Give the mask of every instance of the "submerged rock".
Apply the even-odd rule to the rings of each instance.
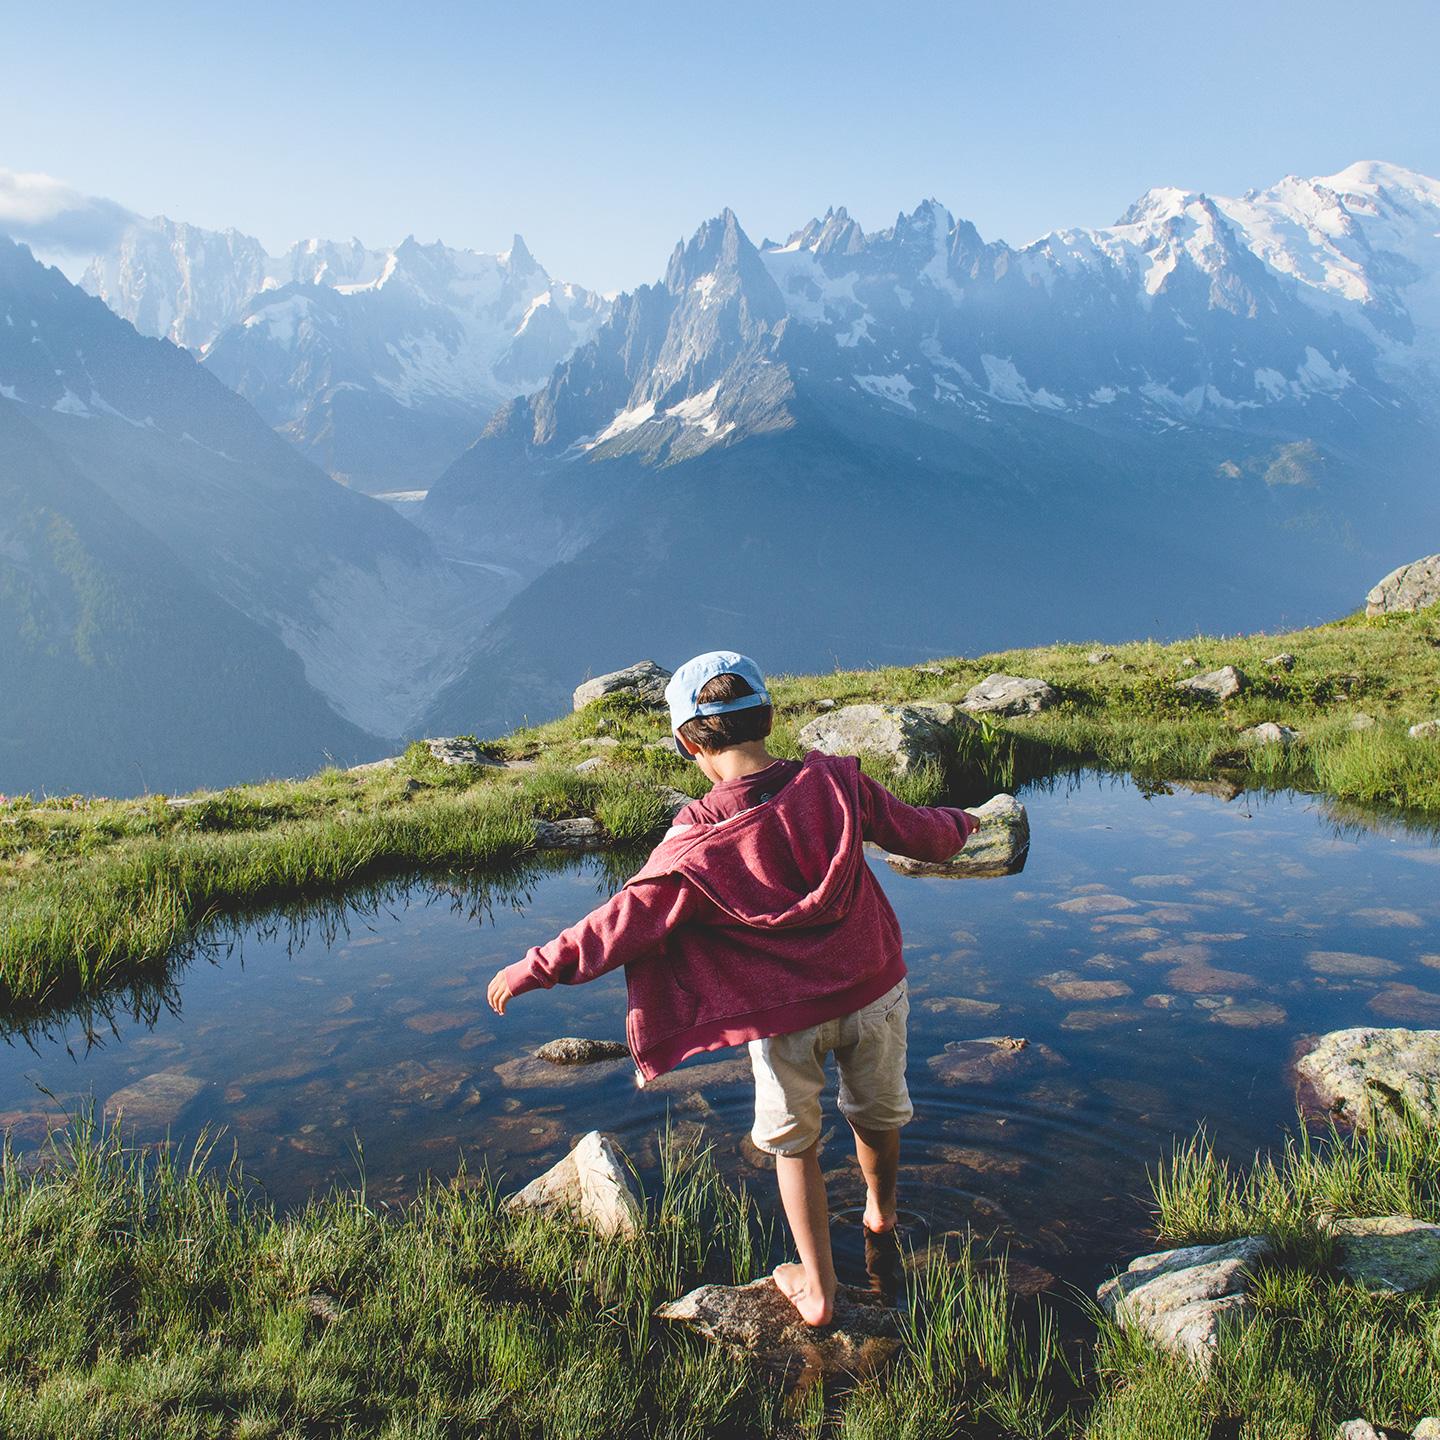
[[[900,775],[926,763],[943,764],[953,750],[955,726],[975,723],[950,704],[917,702],[898,705],[864,704],[843,706],[810,720],[796,736],[803,749],[835,755],[873,754],[889,760]]]
[[[1173,682],[1174,689],[1218,701],[1223,701],[1234,697],[1243,691],[1247,683],[1244,676],[1233,666],[1226,666],[1198,676],[1187,678]]]
[[[647,706],[657,708],[663,706],[665,687],[672,673],[650,660],[642,660],[622,669],[589,679],[578,686],[573,693],[572,701],[573,709],[577,712],[594,701],[611,694],[624,694],[635,698]]]
[[[1330,1228],[1339,1239],[1336,1267],[1346,1277],[1370,1291],[1405,1293],[1424,1289],[1440,1280],[1440,1225],[1402,1216],[1343,1218],[1333,1221]]]
[[[1125,1328],[1140,1330],[1164,1351],[1186,1359],[1204,1371],[1213,1363],[1223,1327],[1242,1321],[1254,1310],[1249,1295],[1253,1267],[1272,1253],[1271,1241],[1256,1235],[1219,1245],[1189,1247],[1137,1257],[1126,1270],[1100,1286],[1096,1294],[1102,1308]]]
[[[1430,1123],[1440,1123],[1440,1030],[1415,1030],[1399,1028],[1360,1027],[1328,1033],[1297,1061],[1297,1070],[1326,1107],[1357,1124],[1366,1124],[1375,1105],[1383,1109],[1408,1104]]]
[[[199,1078],[174,1069],[166,1069],[149,1075],[112,1093],[105,1103],[105,1111],[115,1115],[122,1115],[130,1124],[150,1128],[162,1128],[171,1124],[204,1087],[204,1082]]]
[[[567,1156],[506,1201],[508,1210],[531,1209],[560,1213],[603,1236],[629,1238],[639,1233],[642,1221],[640,1206],[627,1170],[610,1138],[597,1131],[587,1132]]]
[[[1025,807],[1010,795],[1000,794],[970,812],[980,823],[959,852],[949,860],[938,862],[921,861],[887,853],[886,859],[891,868],[902,874],[947,878],[988,877],[1015,874],[1024,869],[1030,843],[1030,828]]]
[[[901,1336],[898,1313],[868,1291],[841,1285],[837,1292],[833,1323],[816,1329],[806,1325],[770,1277],[741,1286],[704,1285],[657,1309],[658,1318],[684,1325],[733,1353],[791,1377],[817,1378],[834,1375],[862,1376],[883,1366],[898,1351]]]
[[[535,1058],[557,1065],[588,1065],[596,1062],[629,1058],[629,1048],[625,1042],[574,1037],[561,1037],[541,1045],[535,1052]]]
[[[1366,614],[1372,616],[1387,613],[1412,612],[1440,602],[1440,554],[1434,554],[1398,567],[1383,578],[1368,592],[1366,599]]]
[[[1060,694],[1045,681],[1037,678],[1019,677],[996,673],[990,675],[968,690],[962,704],[963,709],[968,712],[1013,715],[1036,713],[1059,704]]]
[[[991,1036],[967,1040],[949,1041],[941,1054],[931,1057],[928,1063],[935,1078],[943,1084],[952,1085],[990,1084],[1028,1074],[1038,1069],[1060,1066],[1066,1063],[1055,1051],[1043,1044],[1033,1044],[1023,1037]]]

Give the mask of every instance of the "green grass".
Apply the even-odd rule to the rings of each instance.
[[[508,862],[532,848],[532,820],[590,814],[620,842],[651,838],[662,824],[664,789],[703,792],[703,776],[667,748],[665,717],[621,697],[610,697],[579,712],[490,741],[490,753],[529,768],[445,767],[414,743],[389,770],[323,773],[193,796],[179,806],[158,795],[120,801],[77,796],[0,800],[0,1003],[38,1005],[142,977],[224,911],[344,886],[374,875],[429,866],[485,866]],[[1440,606],[1422,614],[1350,619],[1290,634],[1120,645],[1103,664],[1088,664],[1089,646],[1071,645],[1006,652],[937,664],[776,679],[775,753],[798,755],[798,731],[819,712],[817,702],[960,700],[969,686],[993,670],[1039,676],[1059,690],[1063,703],[1045,713],[957,728],[953,755],[898,777],[872,756],[863,763],[909,801],[976,803],[998,790],[1089,768],[1133,775],[1146,785],[1224,776],[1237,785],[1299,788],[1351,804],[1391,806],[1411,823],[1440,823],[1440,743],[1408,738],[1407,725],[1440,712],[1440,612]],[[1233,663],[1251,680],[1247,691],[1223,707],[1186,697],[1172,688],[1188,657],[1205,669]],[[1243,746],[1239,731],[1270,718],[1290,724],[1305,738],[1289,749]],[[1357,734],[1348,725],[1361,708],[1376,717],[1377,727]],[[1263,663],[1282,649],[1297,656],[1290,672]],[[581,776],[574,765],[597,755],[605,765]]]
[[[1301,1126],[1276,1156],[1258,1156],[1243,1172],[1223,1161],[1204,1133],[1180,1148],[1153,1179],[1157,1232],[1162,1245],[1202,1244],[1264,1233],[1278,1241],[1276,1258],[1260,1267],[1255,1286],[1256,1319],[1225,1341],[1209,1377],[1157,1353],[1148,1343],[1103,1321],[1093,1366],[1100,1394],[1082,1432],[1087,1440],[1179,1440],[1222,1434],[1261,1440],[1330,1440],[1342,1421],[1359,1417],[1407,1431],[1422,1417],[1440,1413],[1440,1287],[1410,1296],[1370,1294],[1337,1276],[1328,1222],[1339,1216],[1397,1214],[1432,1220],[1440,1218],[1440,1132],[1410,1116],[1381,1114],[1372,1129],[1351,1136],[1334,1130],[1318,1138]]]
[[[1330,1440],[1338,1421],[1358,1416],[1403,1429],[1440,1410],[1440,1294],[1369,1295],[1335,1276],[1318,1225],[1325,1214],[1380,1209],[1432,1216],[1440,1199],[1440,1138],[1408,1122],[1386,1123],[1375,1136],[1303,1138],[1242,1174],[1219,1162],[1205,1136],[1180,1151],[1156,1180],[1156,1224],[1162,1244],[1220,1239],[1264,1229],[1289,1240],[1256,1279],[1256,1317],[1224,1342],[1214,1370],[1204,1376],[1105,1321],[1085,1344],[1060,1341],[1062,1310],[1073,1336],[1079,1303],[1014,1297],[1002,1261],[983,1260],[969,1241],[933,1249],[912,1268],[900,1356],[881,1374],[789,1394],[776,1377],[652,1318],[656,1305],[700,1282],[744,1283],[773,1264],[776,1237],[747,1194],[722,1180],[703,1145],[661,1139],[662,1172],[637,1238],[611,1242],[555,1219],[507,1210],[488,1174],[430,1183],[403,1209],[370,1205],[362,1182],[283,1215],[259,1199],[203,1138],[191,1152],[127,1150],[118,1134],[82,1116],[38,1168],[23,1169],[7,1150],[0,1173],[0,1434],[28,1437],[470,1437],[811,1437],[815,1440],[1215,1440]]]
[[[776,1379],[652,1318],[656,1305],[700,1282],[744,1282],[772,1264],[770,1235],[747,1196],[721,1181],[705,1149],[667,1144],[659,1193],[646,1199],[647,1225],[634,1241],[605,1241],[559,1221],[506,1210],[488,1176],[430,1185],[403,1211],[369,1206],[362,1187],[314,1201],[298,1214],[278,1215],[250,1194],[238,1169],[217,1167],[205,1142],[187,1156],[127,1151],[118,1134],[82,1119],[39,1172],[23,1172],[8,1154],[0,1181],[0,1433],[34,1440],[205,1436],[637,1437],[959,1434],[1043,1435],[1061,1412],[1049,1388],[1064,1373],[1047,1323],[1019,1324],[1000,1269],[977,1267],[969,1249],[932,1259],[917,1275],[904,1367],[881,1384],[789,1397]],[[883,1428],[894,1405],[912,1418],[907,1430]]]

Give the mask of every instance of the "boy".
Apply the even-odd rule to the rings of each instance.
[[[487,999],[499,1015],[513,996],[559,983],[581,983],[623,964],[628,985],[627,1039],[643,1084],[696,1053],[748,1043],[756,1085],[755,1146],[774,1156],[782,1203],[801,1261],[776,1267],[774,1281],[810,1326],[830,1323],[836,1289],[826,1195],[818,1156],[825,1057],[833,1051],[840,1073],[839,1107],[850,1124],[867,1190],[863,1227],[874,1237],[894,1232],[900,1129],[913,1115],[905,1079],[907,992],[899,923],[864,858],[865,840],[919,860],[947,860],[961,848],[977,823],[963,809],[909,807],[861,772],[856,759],[812,752],[803,762],[775,758],[765,746],[774,715],[763,677],[753,661],[732,651],[701,654],[677,670],[665,690],[677,746],[697,763],[714,788],[684,808],[642,869],[605,905],[493,977]]]

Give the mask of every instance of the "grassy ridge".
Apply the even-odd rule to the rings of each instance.
[[[1257,1276],[1255,1319],[1225,1341],[1209,1377],[1188,1369],[1105,1322],[1095,1343],[1061,1345],[1057,1318],[1077,1304],[1062,1297],[1018,1300],[1008,1292],[1003,1263],[984,1262],[968,1243],[931,1253],[912,1270],[902,1352],[889,1371],[859,1382],[789,1395],[766,1373],[651,1320],[655,1305],[699,1282],[744,1282],[772,1263],[772,1238],[746,1196],[722,1182],[704,1150],[664,1143],[665,1171],[638,1239],[613,1243],[536,1214],[507,1212],[487,1177],[431,1185],[404,1211],[372,1209],[362,1190],[335,1193],[285,1217],[255,1199],[237,1170],[217,1171],[203,1142],[189,1158],[127,1152],[116,1135],[82,1120],[40,1171],[23,1172],[7,1153],[0,1181],[0,1433],[37,1440],[172,1437],[519,1437],[846,1440],[1213,1440],[1330,1440],[1339,1421],[1359,1415],[1406,1430],[1440,1408],[1440,1295],[1368,1295],[1333,1275],[1322,1217],[1333,1203],[1394,1206],[1422,1218],[1440,1218],[1440,1134],[1397,1121],[1370,1139],[1297,1140],[1280,1158],[1238,1175],[1219,1162],[1204,1137],[1178,1153],[1156,1181],[1158,1234],[1170,1244],[1269,1231],[1282,1241],[1281,1257]]]
[[[593,815],[620,841],[644,838],[660,826],[667,787],[694,793],[705,784],[693,767],[655,746],[666,735],[664,717],[614,700],[495,741],[491,751],[520,768],[444,767],[416,744],[390,770],[322,773],[308,779],[239,787],[187,799],[12,798],[0,803],[0,1002],[39,1004],[136,977],[226,907],[280,900],[346,884],[386,871],[433,865],[489,865],[526,853],[536,818]],[[1095,766],[1155,782],[1225,775],[1244,785],[1290,786],[1360,803],[1381,803],[1440,820],[1440,742],[1410,739],[1408,725],[1440,713],[1440,607],[1420,614],[1351,619],[1291,634],[1120,646],[1095,665],[1084,646],[1049,647],[908,667],[776,679],[776,752],[800,754],[796,735],[820,702],[959,700],[972,683],[994,670],[1044,677],[1063,695],[1056,709],[962,732],[950,772],[932,766],[893,782],[905,798],[923,802],[947,791],[965,803],[1061,770]],[[1174,680],[1225,664],[1235,664],[1251,681],[1244,694],[1222,707],[1176,692]],[[1265,719],[1299,728],[1304,738],[1292,747],[1245,747],[1239,732]],[[576,762],[599,755],[607,763],[594,773],[576,774]],[[1354,732],[1350,721],[1362,709],[1376,719],[1375,728]],[[1297,657],[1291,671],[1264,662],[1281,650]]]

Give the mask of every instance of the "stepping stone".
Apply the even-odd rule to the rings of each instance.
[[[887,853],[885,858],[891,868],[901,874],[925,877],[948,878],[990,877],[1014,874],[1024,869],[1030,843],[1030,829],[1025,806],[1009,795],[1000,794],[970,812],[980,823],[957,854],[944,862],[929,862]]]
[[[605,1237],[633,1238],[642,1229],[642,1212],[629,1173],[610,1138],[595,1130],[583,1136],[569,1155],[504,1202],[509,1210],[529,1209],[561,1214]]]
[[[742,1286],[704,1285],[656,1310],[658,1318],[683,1325],[733,1353],[792,1378],[812,1379],[838,1375],[863,1376],[880,1368],[898,1352],[901,1339],[899,1314],[870,1292],[847,1286],[838,1287],[833,1324],[818,1328],[808,1327],[769,1276]]]
[[[577,1037],[561,1037],[541,1045],[535,1052],[535,1058],[557,1065],[587,1065],[602,1061],[628,1059],[630,1054],[627,1043],[610,1040],[600,1040]]]

